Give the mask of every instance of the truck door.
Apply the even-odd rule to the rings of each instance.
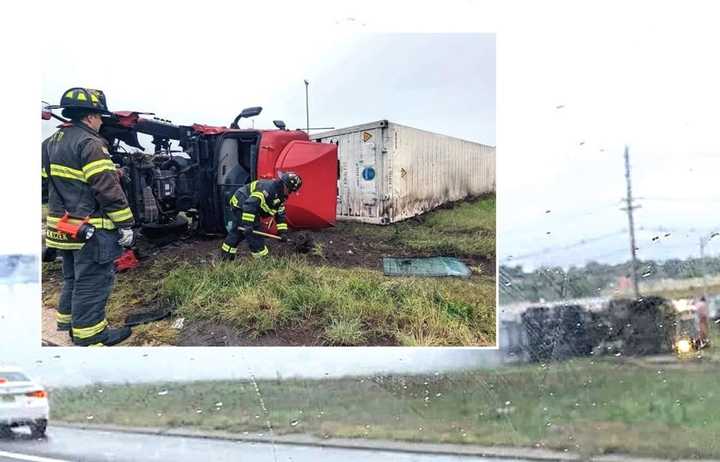
[[[295,140],[290,142],[283,150],[277,160],[275,167],[276,175],[283,171],[293,171],[302,177],[303,185],[299,192],[291,195],[286,204],[287,220],[291,227],[301,229],[319,229],[335,225],[336,219],[337,185],[337,177],[338,161],[336,145],[306,141]]]

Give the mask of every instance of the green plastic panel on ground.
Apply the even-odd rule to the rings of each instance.
[[[468,277],[472,274],[467,266],[456,258],[448,257],[405,258],[384,257],[383,262],[384,274],[388,276],[409,276],[432,277]]]

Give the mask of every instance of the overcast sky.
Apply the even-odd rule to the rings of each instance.
[[[203,123],[227,126],[242,108],[257,105],[264,107],[262,114],[254,119],[256,128],[273,128],[272,120],[283,119],[289,128],[306,127],[304,78],[309,80],[310,123],[314,127],[344,127],[382,119],[488,144],[495,145],[495,38],[493,34],[360,34],[334,40],[310,35],[299,41],[292,41],[286,36],[269,36],[260,46],[243,48],[241,53],[233,56],[221,48],[208,53],[208,67],[185,67],[172,64],[181,62],[184,52],[181,46],[169,50],[168,71],[144,72],[128,75],[110,66],[79,65],[63,59],[57,44],[46,49],[42,99],[55,105],[64,91],[72,86],[87,86],[105,91],[110,109],[148,111],[179,124]],[[132,56],[132,69],[152,69],[157,58],[155,54],[139,51]],[[43,137],[54,132],[57,122],[43,122]],[[250,127],[252,123],[246,120],[243,127]]]
[[[627,214],[619,210],[625,193],[623,146],[630,145],[633,187],[640,208],[636,214],[639,256],[646,259],[698,256],[698,238],[720,228],[717,211],[720,206],[720,138],[717,134],[720,109],[720,54],[720,30],[703,10],[677,5],[625,3],[623,8],[609,8],[614,3],[564,4],[563,14],[548,15],[534,27],[521,20],[517,27],[529,26],[522,35],[499,34],[498,162],[499,176],[499,255],[503,264],[543,265],[580,265],[591,259],[612,263],[629,260],[628,225]],[[708,245],[708,254],[720,255],[720,238]],[[552,251],[536,257],[507,260],[510,256],[535,254],[545,249]],[[618,232],[611,236],[564,250],[559,248]]]

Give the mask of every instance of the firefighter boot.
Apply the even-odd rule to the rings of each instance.
[[[221,251],[220,254],[221,260],[224,261],[231,261],[235,260],[236,254],[232,254],[224,251]]]
[[[113,329],[108,329],[108,335],[107,340],[101,343],[106,346],[111,346],[120,343],[130,337],[131,333],[131,329],[126,326],[121,327]]]
[[[112,346],[120,343],[128,338],[131,334],[131,330],[128,326],[124,326],[119,328],[111,328],[107,329],[107,335],[104,341],[103,341],[85,346]]]

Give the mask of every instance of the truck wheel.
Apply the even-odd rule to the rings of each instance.
[[[172,237],[176,237],[188,231],[188,220],[184,217],[179,215],[172,223],[163,224],[153,223],[147,223],[142,225],[142,234],[149,239],[161,239],[169,236]]]
[[[34,438],[41,438],[45,437],[47,424],[47,420],[43,419],[39,419],[32,424],[30,424],[31,436]]]

